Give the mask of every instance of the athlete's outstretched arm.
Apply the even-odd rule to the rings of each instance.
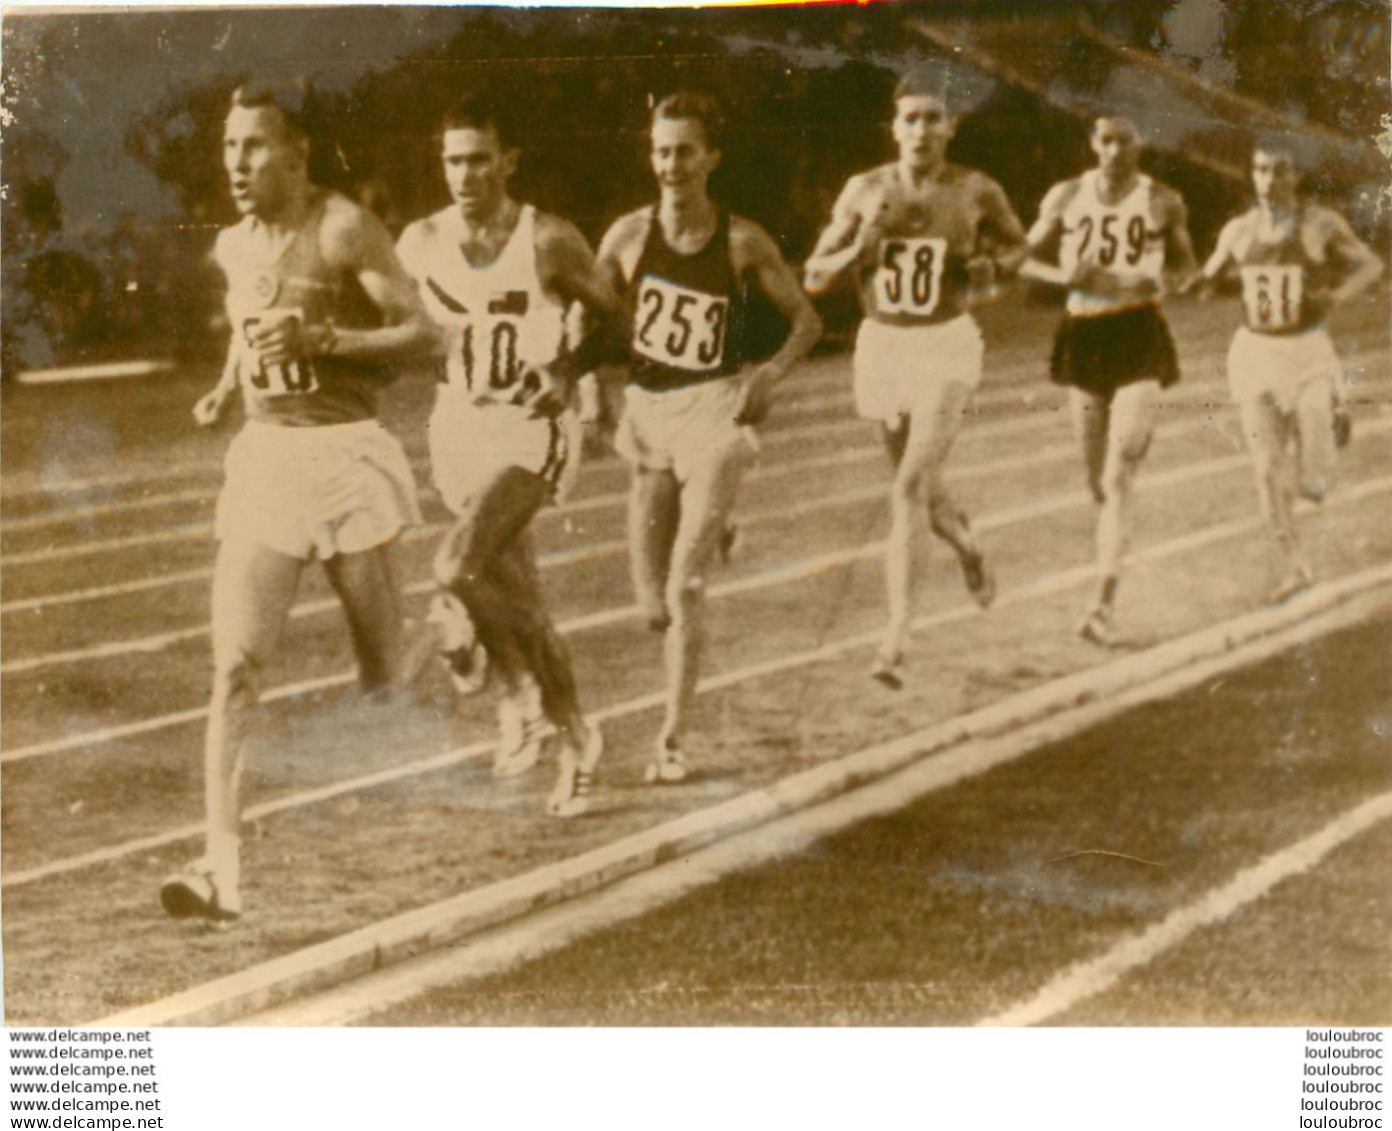
[[[758,224],[736,218],[732,221],[731,236],[732,255],[737,271],[752,273],[766,296],[790,322],[790,331],[782,347],[767,361],[755,368],[746,378],[740,412],[737,418],[744,423],[757,423],[767,410],[767,399],[772,390],[787,374],[790,369],[808,353],[821,337],[823,323],[772,239]]]

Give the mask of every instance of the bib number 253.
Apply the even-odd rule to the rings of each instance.
[[[695,373],[716,369],[722,364],[730,301],[725,297],[706,294],[649,276],[640,283],[634,327],[633,349],[653,361]]]

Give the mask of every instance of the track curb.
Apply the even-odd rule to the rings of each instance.
[[[1255,611],[1151,648],[1058,679],[995,704],[785,778],[772,785],[692,813],[566,860],[408,912],[220,979],[94,1022],[100,1028],[222,1024],[370,973],[676,859],[718,841],[847,793],[957,745],[996,737],[1073,708],[1120,695],[1138,685],[1295,626],[1374,589],[1392,584],[1392,563],[1385,563],[1319,586],[1283,606]]]

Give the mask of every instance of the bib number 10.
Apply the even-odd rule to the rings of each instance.
[[[514,321],[498,320],[491,323],[465,323],[462,328],[460,344],[462,366],[466,385],[472,391],[481,392],[485,389],[497,391],[510,389],[517,381],[521,368],[518,350],[519,330]]]
[[[1292,328],[1299,323],[1301,315],[1303,272],[1299,265],[1243,266],[1242,271],[1243,294],[1249,325],[1260,330],[1280,330]]]
[[[947,254],[947,242],[941,238],[888,239],[882,242],[875,282],[877,308],[880,312],[925,315],[933,313],[940,301],[941,281]]]

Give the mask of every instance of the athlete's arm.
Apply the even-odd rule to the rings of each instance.
[[[1348,269],[1341,283],[1330,291],[1327,297],[1330,305],[1337,305],[1351,300],[1376,283],[1383,273],[1384,266],[1381,260],[1353,231],[1344,217],[1331,211],[1324,211],[1329,227],[1326,246]]]
[[[1165,260],[1161,278],[1162,294],[1172,294],[1181,290],[1198,269],[1195,253],[1187,225],[1187,207],[1181,195],[1172,189],[1162,187],[1160,201],[1164,219],[1165,247]]]
[[[597,270],[610,288],[628,303],[631,297],[632,282],[647,234],[650,218],[649,209],[642,209],[625,215],[613,223],[601,241],[596,258]]]
[[[1046,251],[1057,243],[1063,228],[1063,212],[1075,189],[1075,182],[1069,181],[1057,184],[1048,191],[1041,203],[1038,217],[1027,233],[1025,240],[1025,256],[1018,269],[1021,277],[1058,286],[1070,286],[1073,282],[1073,273],[1065,270],[1060,265],[1046,262],[1042,257]]]
[[[984,176],[979,201],[982,211],[982,223],[994,235],[997,246],[989,256],[981,256],[969,261],[967,265],[976,285],[988,284],[994,276],[1014,274],[1030,254],[1025,229],[1013,209],[1003,189],[996,181]]]
[[[856,265],[864,254],[878,239],[878,226],[864,218],[868,209],[872,215],[878,210],[870,207],[875,203],[866,177],[858,175],[849,180],[833,208],[831,221],[819,237],[812,253],[804,266],[804,287],[809,294],[816,296],[826,293],[845,273]]]
[[[631,319],[626,305],[575,225],[555,217],[539,215],[537,231],[539,274],[544,287],[574,309],[574,344],[545,367],[557,378],[571,384],[616,355],[628,339]]]
[[[1200,270],[1189,277],[1179,288],[1179,293],[1187,294],[1196,293],[1202,298],[1211,297],[1212,285],[1224,272],[1233,258],[1233,253],[1241,218],[1229,221],[1221,230],[1213,252]]]
[[[239,387],[238,378],[237,346],[234,339],[229,346],[219,380],[212,390],[204,395],[196,402],[193,412],[196,423],[203,427],[210,427],[220,422]]]
[[[193,415],[197,424],[203,427],[210,427],[218,423],[225,413],[233,395],[238,389],[238,349],[236,331],[234,327],[219,379],[213,389],[198,399],[193,410]],[[222,257],[224,251],[223,236],[220,232],[212,253],[213,262],[226,275]]]
[[[744,378],[741,402],[736,417],[738,423],[757,423],[767,411],[768,398],[772,390],[821,338],[822,321],[774,242],[759,225],[740,218],[731,218],[731,243],[732,259],[737,275],[752,274],[765,295],[790,322],[790,331],[782,347],[767,361],[757,366]]]
[[[397,257],[387,230],[373,214],[345,200],[332,202],[326,210],[320,233],[321,251],[327,264],[352,273],[383,316],[384,326],[371,329],[339,328],[328,322],[300,327],[296,322],[272,323],[253,336],[253,344],[266,362],[290,361],[304,353],[372,363],[406,361],[440,350],[440,333],[425,311],[414,284]]]

